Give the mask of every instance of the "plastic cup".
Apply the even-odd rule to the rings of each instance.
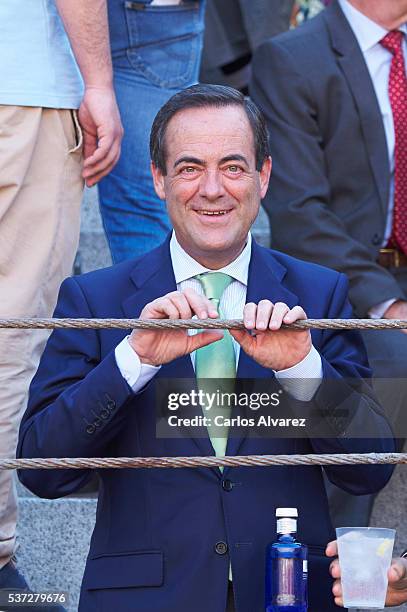
[[[391,563],[395,534],[395,530],[382,528],[358,527],[336,528],[344,607],[350,609],[384,609],[388,581],[387,572]]]

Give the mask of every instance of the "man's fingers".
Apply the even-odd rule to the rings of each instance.
[[[330,565],[330,572],[332,577],[335,578],[340,578],[341,575],[339,562],[338,559],[335,559]]]
[[[102,178],[108,174],[109,174],[116,164],[120,156],[120,153],[118,156],[114,158],[112,162],[101,172],[97,173],[97,174],[85,179],[87,186],[90,187],[98,183]]]
[[[273,330],[277,330],[280,329],[282,323],[285,316],[290,310],[288,306],[284,303],[278,302],[274,306],[268,327]]]
[[[341,575],[339,562],[336,557],[331,563],[329,569],[331,576],[335,579],[332,588],[332,592],[334,596],[334,601],[337,606],[343,606],[342,591],[342,587],[340,579],[340,575]],[[328,557],[335,557],[338,553],[337,541],[335,540],[328,543],[325,552]]]
[[[244,305],[243,315],[243,319],[245,327],[250,330],[255,328],[256,324],[256,319],[257,305],[254,303],[248,303]]]
[[[332,592],[334,596],[334,598],[335,604],[342,607],[343,605],[342,593],[342,589],[340,580],[335,580],[332,587]]]
[[[119,155],[117,150],[111,150],[108,154],[104,160],[96,165],[92,165],[87,167],[83,172],[83,177],[87,180],[93,180],[98,179],[98,180],[109,173],[113,168],[119,159]]]
[[[326,549],[326,555],[329,557],[337,556],[338,554],[338,552],[337,541],[335,540],[328,543]]]
[[[188,354],[198,349],[217,341],[222,339],[224,333],[220,330],[208,330],[188,337]]]
[[[192,311],[188,302],[185,295],[181,292],[175,292],[168,294],[168,298],[175,304],[178,310],[181,319],[188,319],[192,318]]]
[[[183,292],[175,291],[155,300],[146,306],[141,313],[141,318],[148,318],[190,319],[196,313],[199,318],[206,319],[208,316],[213,318],[218,316],[216,309],[206,297],[197,293],[190,288]]]
[[[283,321],[284,323],[289,324],[294,322],[298,320],[302,320],[307,318],[306,314],[302,307],[298,306],[295,306],[295,307],[288,311],[286,315],[284,316]]]
[[[102,159],[98,162],[88,164],[85,168],[83,172],[83,176],[87,179],[95,177],[98,175],[103,175],[107,174],[114,165],[115,161],[118,157],[118,143],[116,146],[111,148],[106,151]],[[90,159],[94,159],[95,155],[99,150],[98,148],[96,152]]]
[[[341,582],[338,578],[337,580],[335,580],[333,584],[332,591],[336,599],[337,598],[341,598],[342,596],[342,587]]]
[[[167,297],[163,297],[150,303],[143,311],[141,314],[141,318],[147,319],[152,318],[150,319],[158,318],[179,319],[180,317],[179,311],[176,305]]]
[[[188,288],[183,292],[192,310],[199,318],[204,319],[209,317],[212,318],[216,318],[218,315],[216,308],[206,296],[198,294],[197,292],[190,288]]]
[[[263,330],[267,329],[273,310],[273,303],[268,300],[260,300],[257,306],[256,317],[256,330]]]
[[[87,173],[91,172],[94,174],[103,171],[106,166],[111,163],[116,156],[119,146],[119,141],[104,138],[98,141],[98,147],[92,155],[85,160],[84,165],[84,172]]]
[[[94,166],[105,159],[109,152],[112,148],[115,141],[113,134],[110,134],[97,139],[97,147],[91,156],[87,157],[84,162],[84,167],[87,168],[90,166]]]
[[[399,559],[393,559],[390,567],[388,571],[388,575],[389,583],[393,584],[403,580],[403,584],[402,589],[407,587],[406,581],[407,583],[407,560],[401,558]]]
[[[307,318],[303,308],[296,306],[291,311],[287,304],[280,302],[274,304],[268,300],[261,300],[257,305],[254,303],[247,303],[244,308],[243,319],[245,327],[249,330],[256,329],[260,331],[269,329],[274,330],[280,329],[282,323],[291,323],[298,320]]]
[[[83,149],[84,165],[85,167],[86,160],[92,156],[96,150],[98,145],[97,138],[96,134],[90,132],[83,128]]]

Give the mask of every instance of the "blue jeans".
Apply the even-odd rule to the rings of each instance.
[[[170,225],[164,204],[155,194],[150,170],[149,137],[152,122],[159,109],[174,93],[197,82],[202,48],[205,0],[197,1],[185,0],[182,4],[174,6],[149,6],[151,0],[139,0],[135,2],[120,0],[108,0],[110,36],[113,62],[115,90],[125,131],[120,160],[110,174],[102,180],[99,186],[100,209],[104,226],[114,263],[144,254],[162,242],[170,229]]]

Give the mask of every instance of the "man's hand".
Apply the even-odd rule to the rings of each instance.
[[[402,300],[398,300],[392,304],[386,311],[383,316],[384,318],[389,319],[396,319],[407,320],[407,302]],[[405,333],[407,333],[407,330],[399,330]]]
[[[407,559],[403,558],[393,559],[390,569],[388,571],[388,587],[386,597],[386,606],[399,606],[407,601]],[[337,558],[330,564],[330,572],[333,578],[335,579],[332,590],[335,600],[335,604],[343,607],[342,590],[340,575],[341,577],[339,562]],[[327,545],[326,554],[329,557],[334,557],[338,555],[337,542],[333,541]]]
[[[309,330],[296,330],[280,329],[283,323],[288,324],[307,318],[303,309],[296,305],[292,310],[285,304],[281,302],[274,304],[268,300],[261,300],[258,305],[251,303],[245,304],[243,317],[246,330],[251,332],[236,330],[230,330],[231,334],[247,354],[264,367],[279,371],[294,366],[304,359],[310,351],[312,346],[311,336]]]
[[[170,362],[175,359],[190,353],[197,349],[219,340],[223,337],[223,331],[209,330],[190,336],[187,329],[173,330],[152,330],[134,329],[129,340],[130,344],[139,357],[142,363],[157,366]],[[189,288],[184,291],[174,291],[147,304],[141,312],[140,319],[191,319],[195,314],[202,319],[218,317],[218,313],[208,298],[197,293]]]
[[[120,147],[123,131],[113,87],[113,74],[109,40],[109,32],[106,0],[56,0],[56,6],[61,17],[85,85],[85,93],[77,115],[83,131],[84,145],[84,169],[82,175],[89,187],[95,184],[113,168],[120,155]]]
[[[120,156],[121,141],[123,136],[123,130],[113,88],[106,85],[106,87],[91,87],[87,88],[78,112],[78,117],[83,133],[84,168],[83,175],[88,187],[95,185],[99,180],[109,173],[117,162]]]

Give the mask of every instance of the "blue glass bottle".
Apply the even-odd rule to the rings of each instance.
[[[307,612],[308,608],[307,601],[307,547],[296,541],[294,535],[297,530],[297,522],[298,512],[296,508],[276,508],[278,541],[268,545],[266,552],[266,567],[265,612]]]

